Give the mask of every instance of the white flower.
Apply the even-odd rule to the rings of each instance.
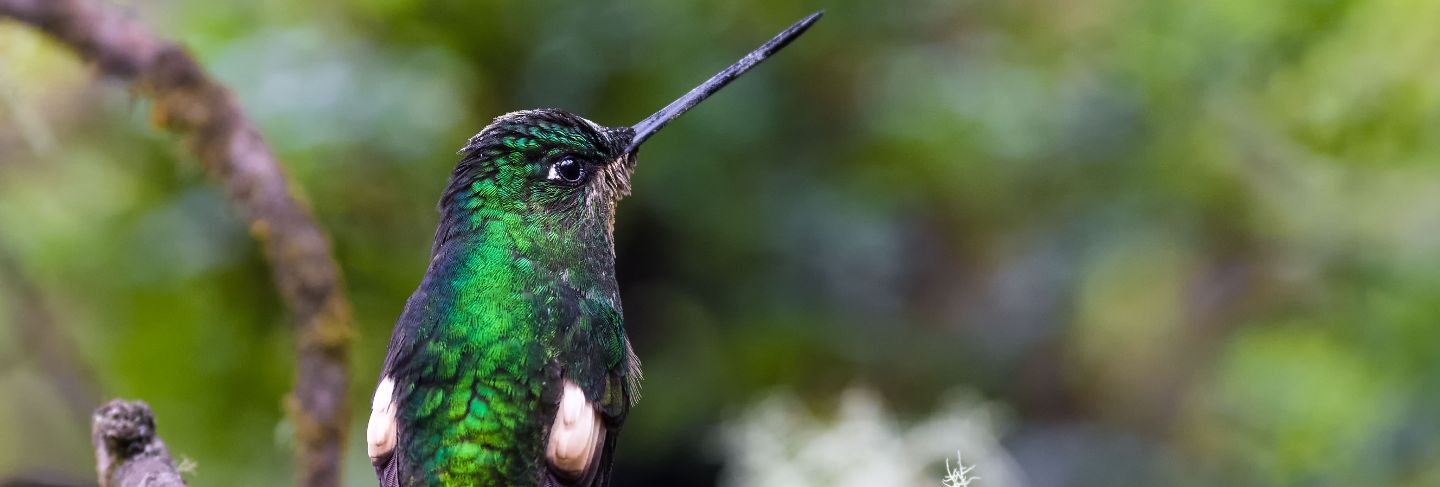
[[[944,487],[970,487],[972,482],[981,479],[977,476],[971,476],[969,473],[977,467],[973,465],[966,468],[963,463],[963,457],[957,450],[957,467],[952,470],[947,457],[945,464],[947,474],[942,480]]]

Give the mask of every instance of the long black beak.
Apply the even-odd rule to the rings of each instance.
[[[823,9],[805,17],[735,63],[712,77],[662,109],[633,126],[634,135],[624,154],[633,154],[641,144],[667,124],[783,48],[803,33],[823,15]]]

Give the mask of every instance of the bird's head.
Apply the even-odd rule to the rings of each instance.
[[[576,115],[557,109],[526,110],[500,116],[472,138],[461,151],[463,156],[441,201],[442,227],[437,245],[453,235],[473,231],[494,220],[561,238],[602,236],[608,241],[613,228],[615,203],[630,193],[630,183],[638,147],[665,125],[794,40],[821,16],[819,11],[798,22],[751,53],[654,114],[631,127],[607,128]]]
[[[557,109],[541,109],[514,112],[500,116],[471,139],[462,150],[463,158],[455,170],[441,206],[448,213],[492,213],[483,217],[502,217],[507,214],[524,216],[533,223],[573,224],[586,219],[612,220],[614,204],[629,193],[635,154],[626,150],[635,133],[629,128],[605,128],[579,116]]]

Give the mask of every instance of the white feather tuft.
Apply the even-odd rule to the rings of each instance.
[[[372,460],[386,456],[393,450],[396,444],[396,418],[393,398],[394,382],[390,377],[384,377],[377,388],[372,403],[372,411],[367,428],[367,453]]]
[[[549,436],[546,451],[546,458],[551,467],[567,476],[578,477],[583,475],[595,460],[595,453],[604,442],[605,430],[600,420],[598,412],[585,397],[583,390],[567,378],[564,382],[564,390]]]

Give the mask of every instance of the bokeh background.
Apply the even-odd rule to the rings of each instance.
[[[237,93],[333,238],[359,320],[347,485],[374,485],[363,448],[363,421],[391,325],[426,267],[437,199],[463,141],[499,113],[527,107],[561,107],[613,126],[636,122],[814,8],[827,8],[827,18],[791,48],[664,130],[643,150],[634,195],[622,204],[616,234],[627,327],[645,366],[644,396],[625,427],[616,479],[621,485],[938,485],[957,453],[986,486],[1440,485],[1440,23],[1440,0],[1314,0],[1159,2],[1117,0],[675,1],[133,0],[120,2],[159,33],[180,41]],[[0,475],[93,483],[87,414],[104,397],[142,398],[152,404],[171,450],[193,463],[193,485],[282,485],[291,481],[291,431],[282,409],[293,366],[291,328],[248,231],[192,159],[147,119],[147,101],[96,75],[66,50],[13,21],[0,26]]]

